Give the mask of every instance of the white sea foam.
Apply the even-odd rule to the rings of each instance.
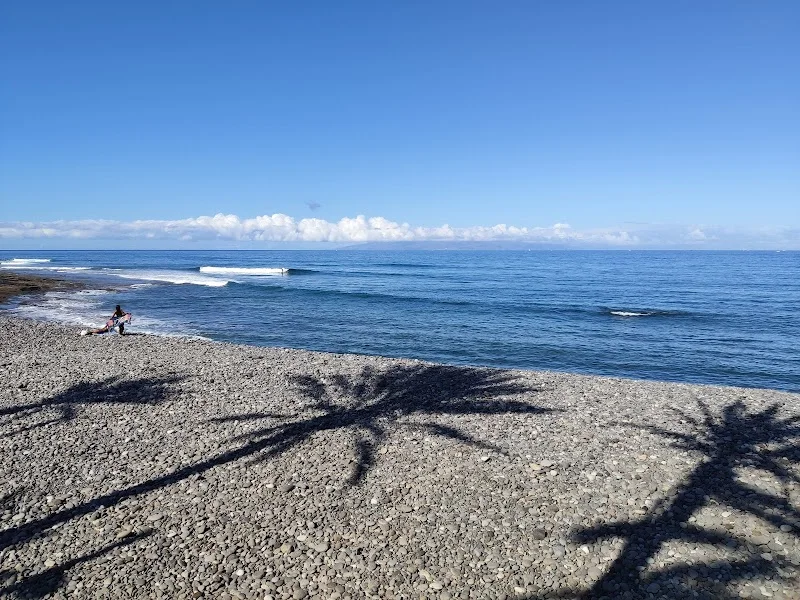
[[[196,330],[191,326],[182,321],[174,321],[158,319],[145,315],[141,315],[133,314],[133,322],[136,332],[170,337],[175,336],[192,336],[196,335]]]
[[[108,292],[101,290],[83,290],[70,292],[48,292],[43,296],[36,299],[35,303],[22,303],[9,311],[13,314],[31,319],[55,321],[71,325],[88,326],[97,324],[101,321],[106,308],[101,297]]]
[[[92,296],[98,296],[107,295],[113,293],[112,290],[106,289],[85,289],[83,290],[78,290],[72,293],[81,296],[81,295]]]
[[[109,290],[91,290],[49,292],[36,298],[33,302],[20,304],[8,310],[11,315],[42,321],[50,321],[83,328],[95,328],[104,325],[112,309],[106,296],[115,293]],[[172,336],[197,336],[196,330],[182,322],[170,322],[135,313],[132,330],[138,333]]]
[[[18,266],[30,264],[46,263],[51,262],[51,259],[29,258],[14,258],[8,261],[1,261],[0,265],[9,265]]]
[[[239,275],[262,276],[268,276],[283,275],[288,273],[289,269],[276,267],[229,267],[203,266],[198,271],[205,273],[221,275]]]
[[[24,264],[23,263],[10,265],[3,262],[0,268],[8,270],[16,270],[23,269],[27,271],[33,270],[38,271],[64,272],[83,271],[91,270],[91,267],[83,266],[36,266]]]
[[[630,317],[641,316],[648,316],[652,313],[647,312],[643,312],[621,311],[610,311],[610,314],[618,316]]]
[[[160,270],[129,270],[118,272],[109,273],[118,277],[146,281],[157,281],[176,284],[185,284],[200,285],[212,287],[224,287],[230,280],[200,275],[191,272]]]

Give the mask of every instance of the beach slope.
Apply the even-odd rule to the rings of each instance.
[[[800,554],[800,395],[773,391],[638,381],[543,372],[508,371],[447,366],[406,360],[230,345],[192,339],[118,335],[83,337],[68,327],[0,317],[0,596],[71,598],[683,598],[798,598]]]

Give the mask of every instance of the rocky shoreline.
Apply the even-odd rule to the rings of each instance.
[[[580,598],[800,598],[800,395],[774,391],[638,381],[564,374],[455,367],[409,360],[230,345],[194,339],[129,336],[80,337],[69,327],[0,317],[0,597],[19,598]]]
[[[80,283],[63,279],[22,274],[9,271],[0,272],[0,304],[7,302],[10,299],[18,295],[37,294],[44,293],[49,291],[75,289],[83,287]]]

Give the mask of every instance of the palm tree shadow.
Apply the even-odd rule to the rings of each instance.
[[[19,598],[32,600],[49,597],[63,587],[66,573],[70,569],[79,564],[96,559],[112,551],[116,548],[127,546],[148,537],[152,532],[145,531],[106,545],[95,551],[54,566],[1,588],[0,592],[5,598],[13,594]],[[11,571],[0,571],[0,583],[16,574]]]
[[[3,435],[9,437],[49,425],[69,421],[75,417],[80,408],[94,404],[156,405],[166,399],[170,393],[170,386],[182,380],[179,376],[156,378],[143,378],[128,380],[118,377],[110,377],[98,382],[91,381],[78,383],[55,395],[42,401],[0,408],[0,427],[7,426],[42,413],[56,412],[55,416],[48,419],[7,431]]]
[[[749,514],[784,530],[795,532],[800,528],[800,513],[792,504],[789,494],[789,485],[800,481],[791,468],[798,462],[798,440],[800,436],[800,416],[780,418],[780,405],[774,404],[758,412],[749,412],[744,403],[738,401],[725,407],[720,414],[714,414],[705,403],[699,402],[702,419],[677,411],[692,427],[692,433],[682,433],[650,425],[626,424],[669,439],[674,448],[700,453],[704,459],[671,494],[660,501],[638,520],[612,523],[577,531],[573,536],[577,543],[591,543],[610,538],[622,538],[625,544],[607,572],[590,589],[578,594],[584,598],[626,597],[643,598],[656,592],[659,597],[675,598],[700,597],[726,600],[740,597],[730,587],[731,583],[746,578],[765,576],[790,584],[781,572],[779,556],[768,560],[746,552],[747,541],[730,534],[697,527],[689,519],[709,503],[724,505]],[[721,549],[740,548],[741,559],[721,560],[708,564],[679,564],[660,570],[648,569],[648,564],[669,541],[711,545]],[[782,495],[765,492],[740,481],[736,470],[752,468],[768,471],[784,485]],[[702,570],[706,581],[716,581],[712,585],[698,588],[697,570]]]
[[[317,414],[311,418],[260,428],[235,438],[261,447],[265,450],[255,460],[269,459],[307,440],[317,433],[328,430],[349,430],[354,437],[355,467],[346,482],[350,485],[358,485],[374,465],[376,452],[393,430],[401,426],[424,431],[478,448],[502,452],[501,448],[477,439],[454,427],[431,422],[421,423],[404,423],[405,418],[417,415],[433,417],[444,415],[496,415],[509,413],[540,414],[552,411],[518,400],[512,400],[505,397],[541,391],[519,382],[518,378],[504,371],[475,368],[423,364],[397,367],[383,371],[365,366],[358,376],[350,377],[338,374],[324,378],[296,375],[290,379],[299,395],[310,401],[309,408]],[[253,419],[276,416],[267,413],[252,415]],[[232,416],[221,420],[241,420],[241,416]]]
[[[263,427],[230,439],[230,448],[199,462],[151,478],[140,483],[106,493],[82,503],[0,532],[0,549],[27,543],[52,527],[86,515],[101,506],[112,507],[127,499],[158,490],[214,468],[241,460],[268,460],[308,440],[316,433],[345,428],[356,433],[357,467],[348,480],[352,485],[358,483],[375,463],[375,450],[401,418],[411,416],[461,415],[542,414],[550,411],[525,401],[503,398],[510,395],[538,392],[508,372],[486,369],[421,365],[378,371],[366,367],[356,378],[338,374],[325,380],[296,375],[292,381],[300,395],[313,403],[313,416],[302,418],[274,413],[247,413],[214,419],[214,422],[258,422],[264,419],[278,420],[279,424]],[[492,447],[453,427],[430,422],[409,425],[454,440],[484,448]],[[41,404],[64,404],[59,396],[52,402]]]

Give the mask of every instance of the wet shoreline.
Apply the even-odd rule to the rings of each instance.
[[[6,303],[18,296],[37,294],[42,294],[50,291],[73,290],[81,289],[85,287],[81,282],[59,278],[28,275],[4,270],[0,272],[0,304]]]

